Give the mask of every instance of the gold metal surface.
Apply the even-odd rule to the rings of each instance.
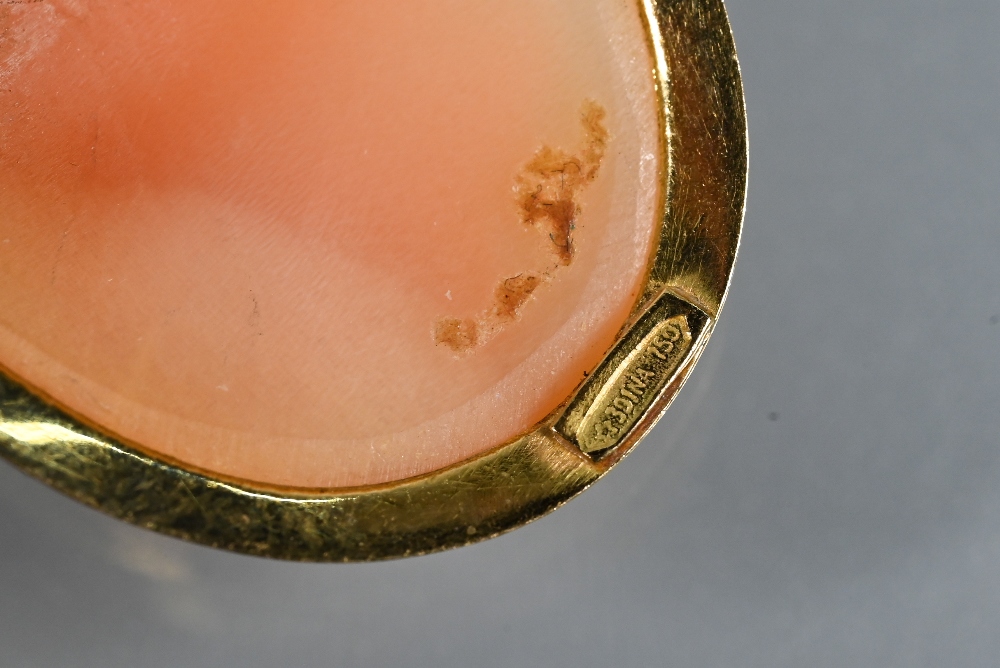
[[[639,5],[647,26],[656,63],[655,79],[662,112],[664,181],[663,223],[644,292],[616,344],[581,387],[531,433],[466,462],[426,475],[380,486],[332,490],[278,489],[222,478],[148,456],[101,434],[49,404],[9,377],[0,376],[0,454],[14,465],[84,503],[135,524],[200,543],[256,555],[307,561],[377,560],[431,552],[474,542],[519,526],[551,510],[586,488],[615,464],[658,419],[686,379],[705,346],[725,298],[737,250],[743,214],[747,161],[745,117],[740,77],[728,21],[721,0],[642,0]]]

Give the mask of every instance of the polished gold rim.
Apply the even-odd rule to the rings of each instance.
[[[460,546],[502,533],[552,510],[590,485],[622,458],[661,415],[689,375],[711,333],[726,294],[737,251],[743,215],[747,161],[745,116],[740,76],[726,14],[721,0],[640,0],[656,63],[654,75],[660,103],[665,171],[662,229],[643,293],[616,344],[579,389],[531,433],[463,463],[423,476],[379,486],[332,490],[278,489],[220,477],[149,456],[107,437],[52,406],[9,377],[0,376],[0,454],[16,466],[78,500],[134,524],[204,544],[250,554],[303,561],[364,561],[408,556]]]

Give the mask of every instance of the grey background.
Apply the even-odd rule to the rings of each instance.
[[[751,179],[746,232],[731,297],[715,338],[693,379],[661,424],[622,466],[566,508],[508,536],[447,554],[378,565],[294,565],[224,554],[144,532],[102,517],[0,464],[0,667],[235,666],[1000,666],[1000,363],[1000,275],[998,271],[1000,4],[994,0],[731,0],[729,5],[745,76],[751,126]]]

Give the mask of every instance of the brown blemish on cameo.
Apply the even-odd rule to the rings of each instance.
[[[520,309],[542,282],[544,277],[533,273],[523,273],[505,280],[496,288],[493,313],[498,321],[511,321],[517,319]]]
[[[586,100],[581,110],[581,122],[584,132],[584,139],[578,151],[572,154],[562,149],[545,146],[541,147],[515,178],[514,193],[522,223],[546,233],[549,247],[556,261],[555,266],[539,271],[528,271],[502,280],[495,289],[493,306],[478,318],[460,319],[449,317],[438,320],[434,329],[434,341],[461,355],[486,342],[501,331],[505,325],[519,319],[521,309],[539,287],[562,266],[570,266],[575,254],[573,235],[577,219],[582,209],[578,199],[581,193],[598,175],[610,135],[604,124],[606,110],[593,100]]]
[[[581,120],[585,135],[581,148],[576,154],[570,154],[562,149],[545,146],[540,149],[517,177],[514,188],[522,222],[546,233],[551,243],[551,249],[561,265],[570,265],[574,254],[572,234],[575,228],[575,222],[581,210],[578,198],[583,189],[596,179],[606,148],[609,134],[603,123],[606,116],[605,108],[588,99],[581,110]]]
[[[457,353],[464,353],[477,345],[478,339],[477,332],[478,328],[475,320],[470,319],[442,318],[435,325],[434,337],[437,344],[447,346]]]

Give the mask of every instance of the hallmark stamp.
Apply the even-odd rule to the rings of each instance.
[[[648,411],[688,357],[697,334],[704,327],[705,319],[701,313],[671,296],[666,296],[642,317],[585,384],[555,427],[585,453],[593,455],[607,451],[622,442]]]

